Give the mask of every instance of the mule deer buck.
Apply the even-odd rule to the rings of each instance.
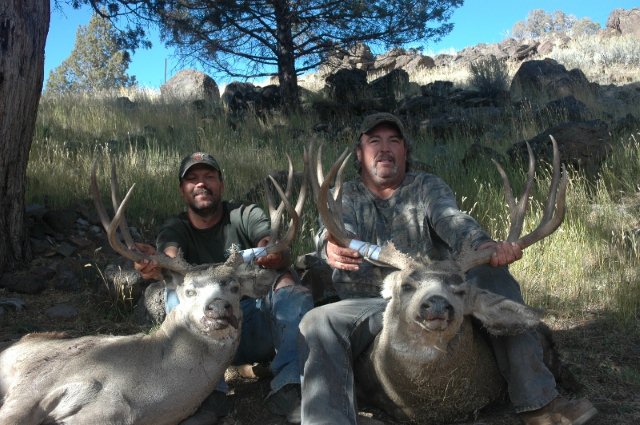
[[[383,315],[383,328],[365,353],[355,360],[354,373],[358,392],[366,394],[367,400],[399,420],[419,423],[450,422],[464,420],[504,394],[505,383],[498,369],[494,355],[484,333],[471,324],[473,317],[492,335],[512,335],[540,325],[539,314],[532,308],[466,283],[465,273],[471,268],[489,262],[494,248],[475,250],[466,247],[456,260],[434,260],[412,257],[400,251],[390,242],[380,246],[356,240],[347,231],[342,220],[342,173],[349,156],[346,150],[333,165],[325,179],[321,163],[321,152],[314,153],[311,146],[309,162],[316,163],[309,175],[320,216],[329,234],[342,246],[359,250],[369,262],[390,268],[382,283],[382,296],[389,300]],[[515,201],[508,178],[500,166],[496,163],[503,180],[505,192],[510,210],[511,224],[507,240],[516,243],[523,249],[553,233],[563,221],[565,210],[565,198],[568,179],[566,172],[561,173],[557,144],[552,140],[554,152],[553,171],[546,209],[539,225],[529,234],[520,238],[530,190],[533,184],[535,163],[531,149],[526,187],[519,201]],[[329,190],[335,179],[333,193]]]
[[[233,252],[225,263],[191,266],[180,258],[171,258],[160,254],[145,256],[136,251],[124,224],[124,211],[132,193],[133,186],[120,204],[118,199],[115,171],[112,167],[112,196],[115,214],[111,222],[101,201],[96,179],[96,165],[94,161],[91,183],[93,198],[110,244],[117,253],[132,261],[153,260],[175,276],[168,284],[175,286],[180,302],[167,316],[159,328],[154,333],[123,336],[88,336],[69,339],[58,333],[29,334],[0,352],[0,425],[29,425],[59,423],[80,425],[97,424],[176,424],[193,414],[205,398],[210,394],[232,360],[238,345],[242,320],[239,302],[242,295],[257,297],[267,292],[275,277],[276,272],[258,268],[243,261],[243,255],[248,258],[282,250],[288,247],[295,234],[305,193],[303,184],[295,209],[289,202],[291,179],[286,193],[274,182],[282,200],[277,210],[269,198],[269,207],[273,224],[271,244],[263,251]],[[289,228],[282,238],[278,239],[278,226],[286,209],[290,218]],[[121,241],[116,230],[120,227],[125,243]]]

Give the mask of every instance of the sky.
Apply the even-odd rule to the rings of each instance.
[[[514,23],[525,19],[532,9],[542,9],[549,13],[559,10],[579,18],[587,17],[604,27],[611,11],[618,8],[629,9],[640,6],[638,0],[465,0],[463,5],[454,11],[451,21],[454,25],[453,31],[437,43],[429,42],[423,44],[424,54],[433,54],[453,50],[457,51],[481,43],[495,43],[507,38]],[[91,16],[91,9],[87,7],[76,11],[70,6],[52,9],[50,28],[45,48],[45,84],[51,70],[60,65],[72,52],[78,26],[87,25]],[[150,30],[149,35],[154,48],[148,50],[140,49],[134,53],[128,71],[130,75],[135,75],[141,88],[159,88],[169,78],[180,70],[177,59],[169,49],[165,48],[159,38],[157,30]],[[220,84],[228,81],[216,81]]]

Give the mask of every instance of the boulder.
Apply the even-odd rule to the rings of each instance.
[[[282,107],[283,103],[279,85],[271,84],[259,89],[260,98],[259,99],[260,109],[268,111],[272,111]]]
[[[192,102],[201,102],[210,103],[219,101],[220,95],[218,87],[215,81],[209,76],[199,71],[193,70],[184,70],[179,72],[163,85],[160,88],[162,98],[168,101],[175,101],[187,103]]]
[[[221,97],[222,104],[226,113],[239,115],[249,110],[256,111],[256,105],[260,99],[260,88],[251,83],[234,81],[227,85]]]
[[[321,66],[319,70],[321,74],[331,74],[340,69],[361,69],[367,71],[371,68],[375,60],[375,57],[368,46],[363,43],[359,43],[348,49],[337,49],[330,53],[325,63]]]
[[[337,102],[350,104],[358,102],[367,97],[368,93],[367,73],[359,69],[340,69],[335,73],[328,76],[325,81],[325,85],[324,89],[329,99],[333,100]]]
[[[413,72],[426,69],[433,69],[436,65],[434,60],[432,57],[424,55],[416,55],[411,58],[402,68],[408,72]]]
[[[611,139],[607,123],[599,120],[592,121],[568,122],[550,128],[528,140],[536,158],[551,163],[552,159],[552,145],[550,139],[550,135],[554,137],[558,145],[561,161],[568,164],[581,171],[589,178],[596,178],[601,165],[612,150]],[[508,154],[512,160],[523,160],[528,158],[525,140],[515,144],[508,150]]]
[[[544,105],[550,101],[573,95],[577,99],[585,101],[593,97],[595,91],[582,71],[578,69],[568,71],[563,65],[552,59],[541,60],[534,60],[523,62],[511,81],[510,96],[513,102],[527,101],[535,105]]]
[[[621,35],[631,35],[640,38],[640,8],[634,8],[629,10],[621,9],[614,9],[609,16],[606,23],[606,28],[610,29]]]
[[[372,81],[369,85],[371,94],[375,97],[379,97],[394,102],[396,102],[404,98],[409,86],[409,74],[405,71],[401,69],[395,69],[387,74]]]
[[[383,54],[377,56],[373,66],[372,72],[388,72],[396,68],[396,63],[398,60],[398,58],[407,55],[407,50],[400,48],[393,48]]]

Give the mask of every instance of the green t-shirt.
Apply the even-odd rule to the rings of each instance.
[[[207,229],[196,229],[190,223],[185,212],[168,220],[161,228],[156,240],[156,245],[159,252],[170,246],[181,249],[185,260],[189,263],[194,265],[223,262],[228,255],[228,251],[232,244],[237,245],[241,250],[255,247],[260,240],[270,234],[270,223],[269,219],[261,208],[254,204],[249,205],[235,204],[223,201],[223,216],[220,222],[211,228]]]

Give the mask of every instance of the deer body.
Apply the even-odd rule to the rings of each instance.
[[[461,421],[504,395],[506,384],[501,375],[487,337],[472,324],[472,315],[481,321],[491,334],[517,333],[527,328],[535,327],[538,322],[537,314],[532,309],[495,294],[475,288],[465,283],[452,262],[442,261],[429,264],[428,269],[418,262],[409,266],[408,272],[395,272],[385,279],[383,294],[390,299],[383,316],[383,327],[368,351],[357,362],[355,374],[360,390],[373,395],[372,402],[399,420],[421,423],[444,423]]]
[[[370,352],[360,360],[361,364],[356,372],[357,378],[367,393],[374,395],[373,402],[394,417],[424,423],[461,421],[468,417],[470,412],[474,412],[499,398],[504,389],[504,382],[498,370],[490,348],[482,336],[474,332],[470,320],[466,318],[457,336],[448,343],[444,353],[432,347],[422,347],[423,353],[400,351],[393,348],[393,342],[388,345],[378,337]],[[360,377],[374,377],[365,383]]]
[[[232,361],[240,341],[242,314],[240,300],[242,296],[257,298],[264,296],[272,286],[278,272],[248,264],[255,256],[281,252],[288,248],[297,230],[306,190],[303,183],[295,208],[288,201],[292,188],[293,168],[289,160],[289,182],[286,194],[274,180],[275,189],[282,198],[277,210],[270,196],[268,200],[272,226],[269,244],[257,251],[232,249],[227,261],[217,264],[188,265],[180,256],[173,258],[161,253],[146,255],[137,250],[124,219],[124,211],[132,194],[133,186],[120,204],[118,195],[117,175],[113,163],[111,173],[111,195],[115,213],[111,221],[101,200],[96,175],[97,161],[93,162],[91,177],[91,190],[95,206],[112,248],[122,256],[133,261],[152,260],[173,277],[167,286],[175,291],[180,302],[167,316],[157,331],[149,335],[109,336],[88,336],[71,339],[60,338],[60,334],[30,334],[0,351],[0,425],[33,425],[59,423],[70,425],[151,425],[176,424],[192,415],[215,387]],[[279,237],[282,215],[285,210],[289,213],[290,224],[285,236]]]
[[[0,410],[0,425],[16,424],[31,425],[49,423],[82,424],[175,424],[190,416],[213,389],[232,360],[238,345],[242,320],[239,299],[244,294],[256,296],[257,287],[268,288],[276,274],[266,270],[249,270],[238,266],[242,261],[237,254],[234,262],[188,272],[177,289],[181,302],[167,317],[158,330],[149,335],[140,334],[127,336],[89,336],[65,339],[53,334],[32,334],[26,336],[0,353],[0,396],[4,397]]]

